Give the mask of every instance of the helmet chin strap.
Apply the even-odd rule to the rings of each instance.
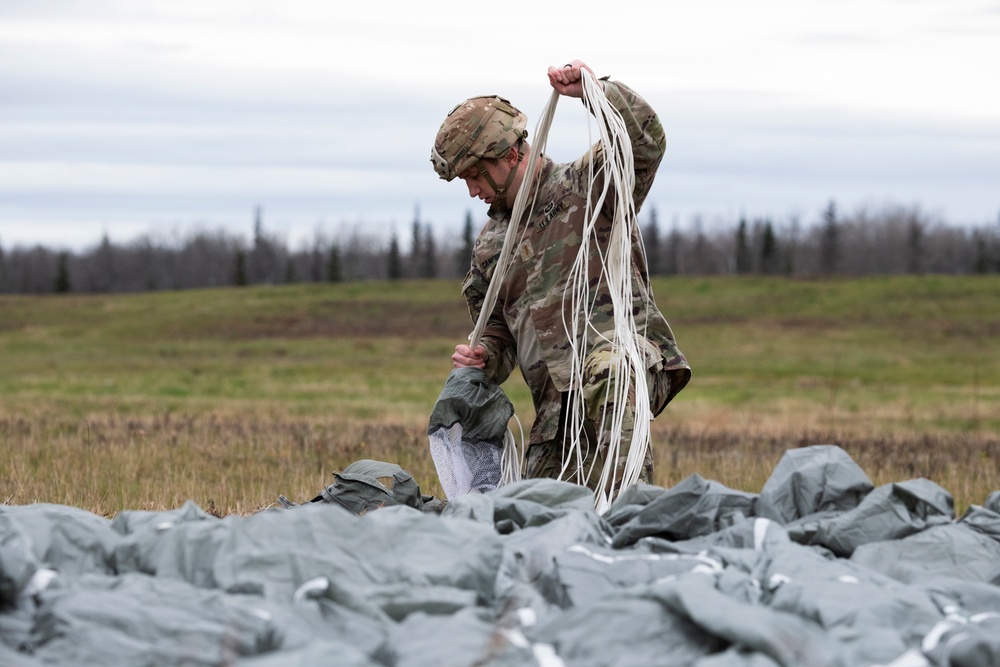
[[[490,186],[494,191],[494,199],[493,206],[506,209],[506,194],[512,183],[517,170],[517,166],[523,159],[523,153],[520,149],[520,143],[517,144],[517,162],[509,171],[503,186],[498,186],[481,160],[478,164],[478,171],[483,178]]]

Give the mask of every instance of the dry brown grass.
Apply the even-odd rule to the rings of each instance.
[[[472,325],[453,281],[440,280],[60,297],[0,297],[0,501],[62,503],[109,515],[124,509],[167,509],[191,500],[220,514],[254,512],[283,494],[296,501],[310,498],[331,481],[331,473],[363,457],[398,463],[414,475],[425,493],[441,496],[426,437],[427,418],[450,370],[450,353]],[[654,423],[655,483],[667,487],[694,473],[741,490],[758,492],[787,448],[823,443],[843,446],[877,485],[925,476],[954,494],[958,508],[981,501],[1000,486],[1000,337],[996,301],[1000,277],[915,276],[883,279],[803,281],[760,277],[658,279],[655,293],[696,373],[690,384]],[[526,428],[532,420],[530,393],[516,374],[504,386]]]
[[[307,500],[332,481],[331,473],[363,457],[397,463],[413,475],[424,493],[442,496],[427,445],[426,422],[292,420],[249,416],[180,416],[168,414],[153,418],[124,418],[112,416],[85,420],[0,418],[0,438],[20,454],[0,461],[0,476],[4,480],[3,501],[14,504],[45,502],[78,506],[109,517],[122,509],[162,510],[177,507],[189,499],[218,515],[251,513],[271,505],[279,493],[297,501]],[[846,429],[764,424],[733,429],[715,420],[672,422],[667,414],[654,422],[655,483],[668,488],[693,473],[745,491],[759,492],[786,449],[817,444],[836,444],[846,450],[876,485],[924,476],[953,493],[959,512],[970,504],[982,503],[988,493],[1000,488],[1000,440],[989,434],[867,434]]]
[[[0,462],[5,501],[12,504],[42,502],[74,505],[109,517],[122,509],[167,509],[177,507],[189,499],[219,514],[246,514],[269,506],[280,492],[294,499],[309,499],[331,481],[331,472],[359,459],[368,458],[395,462],[409,470],[425,470],[429,461],[425,433],[416,427],[386,422],[323,423],[250,417],[178,416],[168,414],[158,418],[121,418],[113,416],[77,421],[14,418],[0,419],[0,438],[19,453]]]

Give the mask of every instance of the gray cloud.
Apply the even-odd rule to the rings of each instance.
[[[250,232],[253,206],[264,205],[266,223],[294,240],[306,240],[324,225],[362,224],[383,234],[407,229],[417,207],[442,235],[456,234],[468,210],[481,220],[484,213],[459,184],[440,182],[429,167],[430,142],[446,111],[466,96],[491,92],[503,93],[529,114],[531,129],[550,92],[543,80],[501,79],[500,68],[474,77],[445,60],[432,72],[415,66],[412,76],[377,76],[362,68],[363,61],[391,41],[376,41],[353,62],[306,62],[300,67],[237,68],[197,57],[177,33],[169,31],[108,46],[10,40],[0,43],[0,244],[48,242],[78,246],[96,242],[104,231],[121,239],[156,230],[211,226]],[[636,60],[638,86],[660,112],[667,130],[668,152],[649,200],[663,220],[732,217],[741,213],[816,219],[829,198],[836,199],[843,210],[873,202],[918,203],[958,224],[994,221],[1000,206],[1000,122],[946,117],[921,109],[905,110],[825,104],[774,87],[769,91],[709,81],[701,88],[680,89],[664,74]],[[130,4],[95,10],[91,3],[4,2],[0,16],[41,21],[51,15],[100,23],[144,19],[156,12]],[[578,104],[561,102],[548,147],[555,159],[570,160],[587,147],[586,115]],[[870,38],[843,31],[823,33],[808,29],[798,34],[812,42],[826,40],[831,48]],[[404,70],[408,64],[405,50],[394,58]],[[552,56],[538,52],[533,57],[545,64]],[[629,82],[627,67],[614,70]]]

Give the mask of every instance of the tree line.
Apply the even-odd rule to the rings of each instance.
[[[394,231],[387,240],[358,229],[329,240],[318,233],[310,245],[294,250],[264,227],[261,208],[255,210],[252,238],[222,231],[196,233],[172,242],[157,241],[148,236],[126,243],[114,243],[106,236],[92,249],[76,252],[40,247],[0,249],[0,293],[103,293],[305,282],[328,282],[464,276],[469,266],[476,230],[471,212],[466,214],[460,235],[442,241],[416,211],[406,251]],[[650,275],[768,274],[793,276],[876,275],[911,273],[971,274],[1000,272],[1000,221],[979,227],[953,227],[914,208],[894,206],[842,215],[832,200],[814,221],[804,223],[794,216],[783,220],[742,217],[728,224],[714,223],[710,230],[697,216],[683,229],[676,220],[665,230],[652,206],[640,224]]]
[[[812,224],[804,224],[797,216],[780,221],[765,217],[750,219],[742,216],[732,226],[708,232],[697,217],[688,230],[680,231],[676,225],[667,233],[661,232],[654,209],[643,229],[649,272],[654,275],[769,274],[797,276],[850,276],[933,273],[946,274],[1000,273],[1000,215],[995,223],[974,227],[951,226],[922,212],[916,207],[888,206],[879,210],[862,209],[850,215],[842,215],[831,200]]]

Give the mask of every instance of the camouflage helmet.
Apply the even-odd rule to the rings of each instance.
[[[449,181],[460,175],[482,158],[500,158],[527,137],[526,116],[505,99],[498,96],[481,96],[471,98],[455,106],[443,122],[438,132],[432,149],[431,160],[435,170],[442,179]]]

